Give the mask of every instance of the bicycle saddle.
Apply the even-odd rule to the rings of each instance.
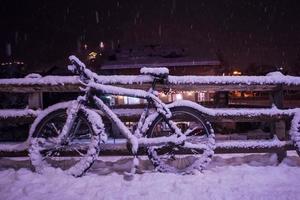
[[[159,78],[166,78],[169,74],[169,69],[164,67],[160,68],[152,68],[144,67],[140,69],[140,73],[142,74],[149,75]]]

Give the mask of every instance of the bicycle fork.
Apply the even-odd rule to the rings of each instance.
[[[57,138],[57,143],[64,145],[66,145],[70,142],[71,138],[76,134],[74,133],[78,131],[77,130],[80,124],[79,124],[80,122],[79,121],[74,130],[75,131],[72,131],[77,115],[81,105],[80,100],[75,100],[77,101],[73,101],[71,106],[67,109],[67,119],[64,126],[61,131]]]

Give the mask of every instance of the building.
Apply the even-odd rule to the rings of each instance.
[[[100,73],[107,75],[139,75],[141,67],[150,67],[152,68],[167,67],[170,75],[178,76],[189,75],[223,75],[225,72],[225,68],[222,62],[215,58],[205,59],[198,57],[190,57],[185,54],[183,49],[177,48],[167,48],[167,49],[155,45],[153,46],[145,46],[144,48],[136,49],[128,49],[116,51],[109,55],[106,60],[103,61],[100,67],[101,69]],[[184,99],[193,101],[204,104],[208,104],[214,101],[215,92],[211,91],[171,91],[173,92],[166,93],[160,92],[160,98],[165,102],[172,102],[179,99]],[[117,105],[140,104],[144,103],[144,100],[142,100],[130,97],[123,97],[120,96],[113,98],[113,104]]]
[[[204,60],[199,58],[184,57],[180,58],[146,58],[127,60],[110,61],[104,62],[101,67],[102,71],[106,74],[123,75],[135,75],[140,74],[140,68],[145,67],[166,67],[170,70],[170,75],[175,75],[179,76],[184,75],[222,75],[223,71],[222,65],[220,61],[216,60]]]

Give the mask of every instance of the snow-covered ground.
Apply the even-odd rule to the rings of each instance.
[[[125,157],[105,157],[95,163],[92,168],[86,175],[80,178],[76,178],[69,176],[58,170],[48,170],[42,175],[32,172],[29,160],[26,158],[0,158],[0,200],[26,199],[30,200],[41,199],[45,200],[52,199],[68,199],[72,200],[97,199],[149,199],[153,200],[158,199],[211,199],[273,199],[289,199],[293,200],[300,199],[300,158],[293,152],[289,152],[288,157],[277,167],[275,154],[257,154],[215,155],[215,156],[208,170],[194,175],[165,174],[154,172],[148,160],[143,158],[140,163],[140,172],[130,179],[124,175],[124,172],[129,171],[132,159]]]

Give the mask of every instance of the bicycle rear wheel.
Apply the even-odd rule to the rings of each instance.
[[[56,109],[49,112],[50,108],[42,112],[46,113],[48,114],[37,122],[34,130],[33,131],[30,149],[29,149],[31,161],[37,172],[43,172],[45,169],[50,167],[55,168],[59,168],[76,177],[83,175],[90,167],[98,155],[100,150],[99,147],[100,143],[105,140],[105,135],[101,117],[91,110],[85,109],[80,109],[75,117],[74,121],[68,135],[64,139],[64,141],[58,141],[58,136],[66,125],[67,117],[67,109],[65,108]]]
[[[185,174],[193,173],[196,170],[200,170],[204,169],[211,159],[214,153],[215,141],[213,130],[210,124],[202,115],[199,111],[188,107],[178,106],[170,109],[172,114],[171,122],[176,124],[176,125],[187,137],[186,141],[181,145],[174,145],[168,144],[160,146],[150,147],[148,149],[148,156],[157,171],[164,172],[169,172]],[[169,136],[173,134],[162,116],[160,114],[150,126],[147,132],[147,137],[152,138],[164,136]]]

